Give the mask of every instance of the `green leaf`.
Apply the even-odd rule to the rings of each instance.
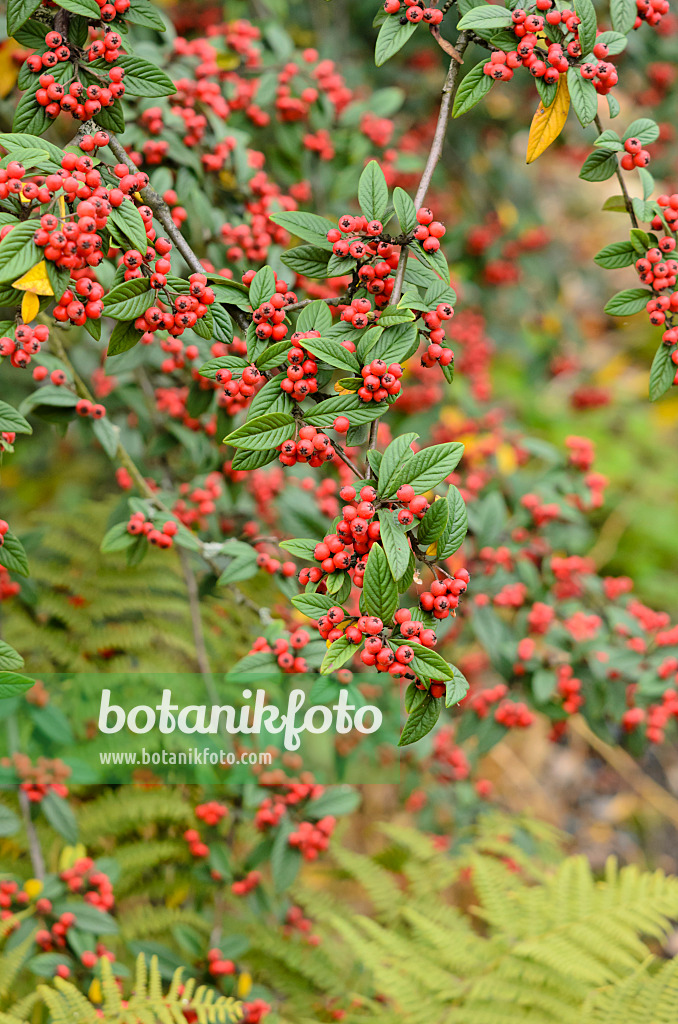
[[[111,289],[104,299],[104,311],[106,315],[118,320],[132,320],[142,316],[149,307],[155,304],[157,294],[151,288],[148,278],[143,277],[130,280],[122,283]]]
[[[244,449],[238,449],[234,455],[231,466],[233,470],[244,471],[250,472],[263,467],[276,459],[279,453],[276,449],[265,450],[261,451],[248,451]]]
[[[533,674],[531,681],[531,688],[534,699],[537,703],[543,704],[548,702],[556,691],[557,679],[555,672],[544,669],[540,669]]]
[[[130,6],[125,13],[125,20],[135,24],[155,29],[162,32],[166,31],[165,23],[157,10],[149,0],[131,0]]]
[[[408,234],[414,230],[417,226],[416,209],[415,205],[409,194],[399,187],[395,187],[393,194],[393,203],[395,212],[397,216],[402,233]]]
[[[596,42],[597,28],[597,19],[595,9],[591,0],[575,0],[574,5],[575,11],[580,21],[578,28],[578,35],[582,53],[586,54],[592,50]]]
[[[7,33],[10,37],[29,19],[36,9],[40,6],[41,0],[8,0],[6,13],[7,25]]]
[[[469,690],[469,682],[460,670],[452,664],[453,680],[447,683],[446,687],[445,706],[450,707],[459,703]]]
[[[48,821],[57,832],[72,846],[78,842],[78,827],[73,811],[68,801],[50,790],[41,801],[40,807]],[[80,922],[82,917],[88,918],[89,913],[102,914],[105,919],[113,920],[108,915],[84,904],[74,904],[77,909],[78,926],[83,927]],[[99,933],[103,934],[108,932],[104,924]],[[116,925],[114,931],[118,930]]]
[[[327,240],[327,231],[337,228],[336,224],[318,215],[302,211],[274,213],[269,214],[271,220],[288,231],[294,236],[302,239],[322,249],[332,251],[332,243]]]
[[[332,317],[327,303],[322,300],[315,300],[304,307],[299,315],[296,326],[296,330],[300,332],[306,332],[316,330],[322,334],[328,330],[332,325]]]
[[[668,391],[672,384],[678,368],[671,360],[672,352],[676,350],[676,346],[667,346],[662,342],[656,351],[650,371],[650,377],[649,396],[651,401],[655,401]],[[0,549],[0,561],[3,554]]]
[[[417,535],[418,543],[422,546],[427,546],[440,537],[445,530],[448,520],[449,511],[447,501],[443,499],[441,499],[432,503],[421,521],[418,528]]]
[[[466,74],[458,87],[453,106],[453,117],[458,117],[470,110],[489,92],[493,84],[493,79],[484,74],[483,68],[486,62],[483,60]]]
[[[102,553],[106,554],[124,550],[129,547],[134,543],[136,538],[127,531],[127,522],[117,522],[107,530],[100,544],[100,549]]]
[[[635,0],[611,0],[610,5],[611,18],[613,29],[621,34],[626,35],[633,29],[637,15],[637,6]]]
[[[0,671],[0,700],[23,694],[27,690],[31,688],[35,685],[35,680],[27,676],[10,671]]]
[[[331,597],[325,594],[311,593],[298,595],[292,598],[292,604],[300,611],[312,619],[317,619],[323,617],[331,607],[334,607],[336,603]]]
[[[383,359],[388,363],[397,362],[402,364],[405,360],[415,353],[419,345],[418,329],[416,324],[407,323],[396,325],[385,329],[370,350],[370,359]]]
[[[8,432],[32,434],[32,427],[20,413],[10,405],[0,399],[0,432]]]
[[[305,804],[304,811],[305,815],[314,820],[319,820],[327,815],[338,816],[353,813],[361,803],[361,795],[356,789],[346,786],[330,786],[320,796]]]
[[[592,81],[583,79],[577,68],[570,68],[567,73],[567,81],[572,106],[581,124],[585,126],[594,120],[597,112],[597,101],[598,95]]]
[[[647,118],[639,118],[630,124],[623,136],[623,142],[630,138],[637,137],[644,147],[658,140],[660,133],[658,124],[654,120]]]
[[[394,641],[398,647],[408,643],[414,652],[415,656],[409,666],[419,678],[425,681],[433,680],[446,682],[454,678],[453,669],[439,653],[414,641]]]
[[[34,136],[40,136],[52,121],[46,113],[44,107],[38,104],[33,91],[27,91],[22,96],[15,110],[12,125],[14,132],[27,133]]]
[[[220,304],[215,302],[209,308],[212,319],[212,335],[215,340],[228,345],[232,342],[234,334],[233,322],[229,314]]]
[[[381,221],[388,205],[388,188],[384,174],[376,160],[371,160],[365,167],[360,178],[358,188],[358,198],[360,207],[363,214],[370,221],[374,220]]]
[[[78,930],[96,935],[114,935],[118,933],[119,929],[117,922],[110,914],[86,903],[75,900],[65,900],[55,903],[54,912],[59,915],[66,913],[72,913],[75,917]],[[77,827],[76,825],[76,840],[77,843]]]
[[[62,3],[60,0],[60,6],[74,14],[83,16],[87,18],[100,20],[100,9],[95,0],[66,0]]]
[[[249,294],[249,299],[252,309],[256,309],[264,302],[268,301],[274,293],[276,288],[275,274],[270,266],[263,266],[256,274],[250,285]]]
[[[29,566],[24,547],[10,529],[4,534],[4,542],[0,549],[0,565],[5,567],[8,571],[16,573],[25,577],[29,577]]]
[[[341,395],[321,401],[318,405],[304,416],[306,423],[317,426],[331,427],[336,417],[345,415],[349,418],[351,426],[357,426],[362,423],[368,423],[381,416],[388,410],[389,406],[388,402],[364,402],[355,394]]]
[[[27,221],[14,226],[5,236],[0,243],[0,282],[11,282],[22,276],[25,272],[42,260],[42,251],[34,244],[33,237],[37,228],[37,221]]]
[[[95,436],[108,457],[112,459],[116,457],[119,445],[119,436],[120,432],[119,428],[112,423],[107,416],[101,419],[92,421],[92,429]]]
[[[167,96],[176,92],[176,88],[169,76],[154,64],[141,58],[127,54],[117,57],[116,66],[124,67],[125,73],[124,81],[125,89],[125,95],[151,98]],[[98,60],[89,65],[93,70],[106,71],[110,66],[105,60]]]
[[[599,251],[594,258],[594,262],[607,269],[619,269],[630,265],[634,263],[637,257],[636,251],[631,241],[622,241],[609,244]]]
[[[289,837],[295,830],[294,826],[287,814],[280,820],[271,853],[271,870],[275,892],[280,893],[291,887],[296,878],[301,865],[302,855],[298,848],[289,845]]]
[[[248,413],[249,417],[262,415],[269,412],[290,412],[294,406],[294,400],[280,388],[280,384],[286,377],[286,373],[280,373],[267,382],[261,390],[255,395],[250,404]]]
[[[608,149],[602,148],[598,149],[594,149],[587,157],[579,173],[579,177],[584,180],[595,182],[607,180],[616,173],[618,165],[616,153]]]
[[[54,144],[43,139],[37,140],[34,135],[17,133],[0,133],[0,145],[14,158],[22,161],[22,152],[35,150],[36,147],[47,152],[48,156],[59,166],[64,153]]]
[[[625,35],[617,31],[605,31],[598,34],[595,40],[596,44],[603,44],[607,46],[611,56],[620,54],[626,49],[628,41]]]
[[[380,539],[394,580],[398,581],[404,576],[410,563],[411,550],[404,528],[397,522],[397,512],[381,509],[378,514],[380,525]]]
[[[406,721],[399,740],[399,746],[405,746],[418,741],[430,732],[436,725],[442,709],[442,698],[434,698],[427,692],[423,700],[413,708]]]
[[[378,493],[379,497],[389,497],[394,496],[397,489],[392,486],[393,482],[398,476],[406,463],[413,455],[411,444],[419,438],[415,432],[398,436],[385,450],[381,463],[379,471]]]
[[[391,485],[390,490],[393,495],[402,484],[410,484],[418,495],[433,488],[448,476],[455,468],[459,462],[464,452],[464,445],[457,442],[448,442],[443,444],[428,447],[414,454],[406,463],[398,476],[397,474]]]
[[[121,134],[125,129],[125,123],[123,109],[120,103],[117,100],[114,104],[107,107],[103,107],[94,117],[95,122],[103,129]]]
[[[21,826],[20,819],[7,807],[0,805],[0,837],[5,838],[16,834],[19,830]]]
[[[447,497],[448,511],[448,519],[444,530],[437,543],[437,558],[446,559],[456,552],[461,545],[467,533],[468,523],[466,506],[459,491],[454,485],[450,485]]]
[[[402,26],[399,16],[390,16],[382,23],[375,45],[375,66],[381,66],[402,48],[416,30],[417,25],[408,21]]]
[[[22,668],[24,663],[23,657],[12,647],[4,641],[0,640],[0,670],[14,670]]]
[[[222,443],[251,450],[261,450],[275,448],[290,436],[295,420],[291,414],[285,413],[269,413],[249,420],[226,437]]]
[[[143,256],[146,252],[148,241],[143,220],[139,211],[132,200],[126,198],[119,207],[113,209],[108,218]],[[136,279],[141,281],[146,279]]]
[[[352,658],[359,649],[359,645],[353,644],[344,636],[333,641],[321,663],[320,670],[320,675],[327,675],[339,669]]]
[[[224,586],[252,578],[258,572],[257,553],[251,546],[237,541],[229,541],[222,546],[222,553],[229,555],[233,553],[233,557],[226,568],[218,578],[217,585]]]
[[[318,541],[310,539],[294,539],[282,542],[279,546],[290,553],[294,556],[305,560],[314,559],[314,551]]]
[[[110,337],[107,352],[107,357],[118,355],[133,348],[139,341],[142,336],[142,332],[135,328],[134,321],[119,321],[114,327]]]
[[[623,316],[632,315],[644,310],[652,294],[649,290],[641,288],[635,288],[621,291],[615,294],[605,305],[604,310],[608,315],[615,316]]]
[[[464,14],[458,23],[457,29],[471,29],[483,33],[492,29],[509,28],[512,24],[511,12],[503,7],[492,4],[486,4],[480,7],[476,7]]]
[[[243,369],[247,366],[246,360],[238,356],[220,356],[205,363],[198,371],[201,375],[210,379],[215,379],[216,374],[219,369],[229,369],[234,377],[240,377]],[[289,342],[285,342],[286,348],[289,349]]]
[[[271,370],[287,362],[286,355],[290,348],[291,344],[289,340],[285,340],[274,343],[264,350],[256,359],[256,366],[261,370]]]
[[[390,624],[398,605],[398,591],[384,549],[376,542],[369,551],[363,586],[363,598],[367,613],[378,617],[386,624]]]
[[[329,254],[327,250],[315,245],[302,245],[283,252],[280,257],[281,262],[298,274],[311,278],[324,278],[329,276],[328,267]]]
[[[321,337],[304,339],[303,344],[306,349],[323,361],[337,368],[346,370],[351,373],[357,373],[361,368],[360,363],[355,355],[338,342],[325,339]]]

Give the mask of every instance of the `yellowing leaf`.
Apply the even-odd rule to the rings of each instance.
[[[23,883],[24,892],[32,899],[36,899],[44,889],[43,882],[38,879],[32,878]]]
[[[429,546],[426,551],[426,555],[430,557],[437,557],[437,541],[433,541]]]
[[[61,852],[58,866],[60,872],[66,871],[74,865],[77,860],[84,858],[87,854],[86,847],[81,843],[74,846],[65,846]]]
[[[240,1000],[246,998],[249,994],[252,988],[252,976],[248,973],[245,972],[239,975],[237,983],[237,996]]]
[[[5,98],[13,89],[17,80],[20,64],[15,60],[15,56],[20,52],[20,48],[14,39],[9,38],[0,43],[0,98]]]
[[[540,102],[531,124],[528,140],[526,159],[528,164],[537,159],[555,140],[560,134],[566,122],[570,106],[570,98],[566,75],[561,75],[559,79],[555,98],[552,104],[546,108]]]
[[[13,282],[12,286],[16,289],[33,293],[35,295],[52,296],[54,293],[47,274],[46,264],[44,260],[36,264],[21,277]]]
[[[37,295],[32,292],[27,291],[24,295],[21,307],[21,315],[24,323],[28,323],[36,317],[40,308],[40,301]]]
[[[88,997],[93,1004],[101,1003],[103,1000],[103,994],[101,982],[98,978],[94,978],[92,981],[88,991]]]

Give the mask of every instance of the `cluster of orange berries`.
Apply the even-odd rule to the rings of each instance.
[[[324,817],[317,822],[301,821],[296,831],[289,834],[288,841],[289,845],[299,850],[305,860],[310,861],[317,859],[319,853],[326,851],[329,846],[329,841],[336,825],[336,818],[330,815]]]
[[[566,664],[559,666],[557,674],[557,692],[563,699],[563,710],[569,714],[575,714],[585,702],[584,698],[581,694],[582,685],[581,680],[575,677],[572,666]]]
[[[331,438],[325,433],[310,425],[305,425],[299,429],[297,440],[290,438],[282,442],[279,448],[280,453],[279,460],[283,465],[292,466],[298,462],[307,463],[315,469],[326,462],[332,461],[336,454]]]
[[[459,602],[460,596],[466,591],[470,578],[468,571],[463,568],[456,571],[453,577],[434,580],[429,590],[421,593],[419,597],[419,604],[421,609],[432,614],[438,620],[446,619],[449,615],[455,615]]]
[[[283,932],[286,936],[290,936],[296,932],[300,932],[308,945],[317,946],[321,943],[321,936],[312,933],[313,922],[308,918],[306,918],[301,908],[297,906],[291,906],[287,912]]]
[[[307,663],[300,653],[310,641],[310,636],[305,629],[298,629],[290,634],[289,639],[281,638],[276,639],[271,647],[263,637],[256,638],[252,651],[270,651],[276,659],[279,667],[286,673],[303,673],[309,670]]]
[[[296,807],[305,801],[318,799],[324,793],[324,787],[316,782],[295,782],[285,783],[285,791],[265,798],[259,806],[255,815],[254,822],[255,826],[260,832],[277,826],[289,808]]]
[[[290,339],[294,346],[287,353],[287,367],[285,376],[280,383],[281,389],[295,401],[300,402],[310,395],[318,392],[318,383],[316,376],[318,365],[316,359],[299,344],[303,341],[321,337],[320,332],[315,330],[305,332],[295,332]]]
[[[62,799],[68,795],[68,789],[65,782],[71,775],[70,767],[58,759],[50,759],[40,756],[34,764],[27,755],[17,752],[11,757],[5,757],[0,760],[0,764],[4,767],[13,767],[20,781],[20,787],[32,803],[40,803],[50,791]]]
[[[49,339],[49,330],[47,326],[41,324],[34,327],[28,324],[17,324],[14,333],[14,339],[7,336],[0,337],[0,357],[9,357],[11,365],[18,368],[24,368],[31,362],[31,358],[39,353],[43,344]]]
[[[401,392],[401,386],[400,379],[403,373],[403,367],[397,363],[387,365],[383,359],[374,359],[368,365],[362,368],[363,385],[359,388],[357,393],[360,399],[364,402],[372,401],[376,403],[383,401],[389,397],[395,397]]]
[[[213,827],[217,825],[228,815],[229,811],[227,806],[217,801],[210,801],[195,807],[195,816],[209,826]]]
[[[166,522],[161,529],[157,529],[151,521],[147,520],[145,514],[141,511],[132,513],[127,526],[127,532],[133,536],[145,536],[149,543],[162,549],[172,548],[174,542],[173,539],[178,530],[177,524],[171,520]]]
[[[442,22],[444,15],[443,11],[436,8],[435,4],[426,4],[421,0],[404,0],[404,7],[399,0],[384,0],[384,11],[389,15],[401,15],[400,22],[417,24],[421,22],[427,25],[436,26]]]
[[[261,872],[253,869],[246,874],[244,878],[234,881],[231,885],[231,893],[236,896],[243,896],[247,895],[252,891],[260,884],[262,877]]]
[[[272,296],[263,302],[253,311],[252,320],[256,326],[255,331],[257,337],[261,340],[281,341],[285,339],[288,329],[284,322],[285,318],[285,307],[297,301],[297,296],[289,290],[286,282],[276,278],[276,289]],[[255,271],[248,271],[243,275],[242,282],[249,287],[254,279]]]
[[[158,330],[164,330],[174,337],[181,335],[187,329],[193,328],[197,322],[205,316],[209,306],[215,302],[215,292],[208,286],[206,275],[195,273],[189,277],[189,295],[180,294],[173,297],[171,310],[165,309],[163,304],[151,305],[135,322],[135,327],[142,332],[152,333]],[[125,279],[142,276],[140,267],[145,258],[136,250],[128,250],[123,257],[123,263],[131,272]],[[157,280],[157,263],[155,281],[150,281],[154,287],[164,287],[166,280],[161,282]]]
[[[445,340],[444,322],[452,319],[454,315],[454,309],[450,303],[439,303],[434,311],[428,311],[423,314],[422,319],[428,330],[429,343],[426,350],[421,357],[421,364],[428,369],[438,363],[442,366],[447,366],[451,364],[454,358],[454,352],[443,344]]]
[[[116,62],[120,55],[120,49],[123,44],[123,40],[120,32],[106,30],[103,39],[94,40],[90,45],[86,52],[88,63],[98,59],[103,59],[110,63]]]
[[[96,868],[95,862],[90,857],[81,857],[69,868],[60,873],[60,878],[68,887],[71,892],[81,894],[85,902],[104,911],[110,910],[115,902],[112,884],[108,875],[104,872]]]
[[[233,961],[229,959],[225,959],[221,950],[215,947],[209,950],[207,956],[207,962],[208,972],[214,977],[221,977],[236,974],[236,967]]]
[[[95,117],[104,108],[111,106],[125,94],[125,87],[122,81],[125,73],[121,66],[112,67],[108,72],[108,84],[104,86],[94,83],[86,86],[76,78],[67,88],[60,82],[56,81],[54,76],[42,68],[56,67],[58,63],[68,61],[71,57],[71,50],[59,31],[49,31],[45,37],[45,42],[49,50],[43,54],[32,54],[26,60],[26,65],[34,75],[40,72],[39,87],[35,94],[36,102],[44,108],[47,115],[54,120],[62,111],[71,114],[73,118],[82,121]],[[114,32],[115,37],[119,40],[117,58],[122,40],[118,34]],[[107,51],[104,46],[104,52],[97,55],[102,56]]]

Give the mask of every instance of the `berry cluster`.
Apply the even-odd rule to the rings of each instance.
[[[49,339],[49,328],[45,325],[37,325],[33,327],[27,324],[17,324],[14,333],[14,339],[7,336],[0,337],[0,357],[9,357],[11,365],[18,368],[24,368],[30,363],[32,357],[40,352],[42,345]]]
[[[401,365],[397,363],[387,365],[383,359],[375,359],[361,370],[363,381],[357,392],[360,399],[364,402],[372,401],[378,403],[390,397],[395,398],[401,391],[400,377],[402,377],[403,369]]]
[[[88,857],[81,857],[70,867],[61,872],[60,877],[71,892],[81,894],[85,902],[104,911],[109,911],[114,904],[113,886],[107,874],[96,868],[94,861]]]
[[[195,816],[209,826],[213,827],[217,825],[229,814],[229,810],[227,806],[217,801],[210,801],[195,807]]]
[[[278,638],[271,647],[264,638],[258,638],[253,645],[253,651],[271,651],[275,657],[280,668],[284,673],[303,673],[309,670],[307,663],[300,653],[310,641],[310,637],[307,631],[303,629],[297,629],[287,638]]]
[[[300,822],[297,830],[291,833],[288,838],[288,845],[299,850],[306,861],[314,861],[320,853],[326,851],[329,846],[329,841],[336,824],[336,818],[332,816],[326,816],[315,823],[304,821]]]
[[[75,408],[77,414],[84,418],[89,418],[97,420],[101,419],[105,416],[106,412],[105,406],[98,403],[93,403],[88,399],[78,399]]]
[[[434,580],[429,590],[421,593],[419,597],[419,605],[422,610],[433,614],[434,618],[441,620],[446,618],[450,615],[454,616],[459,605],[460,595],[466,591],[471,576],[466,569],[458,569],[452,577]],[[402,628],[403,635],[408,635]]]
[[[631,137],[624,141],[624,146],[625,152],[620,161],[622,168],[626,170],[631,170],[635,168],[645,168],[651,163],[651,156],[649,152],[643,148],[641,140],[635,137]],[[582,68],[582,76],[584,77],[583,72]]]
[[[178,529],[177,524],[171,520],[166,522],[161,529],[156,528],[152,521],[147,520],[144,512],[133,512],[127,525],[127,532],[133,536],[145,536],[149,543],[162,549],[172,548],[173,544],[173,539]]]
[[[76,77],[67,88],[44,68],[54,68],[58,63],[72,60],[70,47],[59,32],[51,30],[44,38],[48,49],[44,54],[33,54],[26,58],[26,65],[33,74],[40,74],[39,87],[35,93],[36,100],[50,118],[55,119],[62,111],[71,114],[73,118],[83,121],[96,117],[103,108],[110,107],[126,93],[123,81],[124,69],[118,65],[109,69],[105,86],[93,81],[87,86]],[[114,51],[117,59],[122,40],[118,33],[111,33],[119,41],[117,48],[104,49],[96,56],[103,56]],[[88,55],[89,60],[96,59]]]
[[[236,880],[231,884],[231,893],[236,896],[243,896],[247,895],[252,891],[260,884],[262,877],[261,872],[253,869],[248,872],[244,878]]]
[[[253,322],[256,326],[255,331],[257,338],[277,342],[284,340],[287,335],[288,328],[285,324],[285,307],[297,301],[297,296],[289,290],[286,282],[276,278],[276,290],[270,298],[261,303],[253,312],[252,317]],[[242,276],[243,283],[249,287],[254,279],[255,271],[248,271]]]
[[[336,456],[336,451],[329,436],[323,432],[310,425],[300,427],[296,440],[292,438],[283,441],[279,448],[280,453],[279,460],[283,465],[292,466],[298,462],[307,463],[314,468],[332,460]]]
[[[213,948],[208,951],[207,957],[208,967],[208,972],[214,977],[221,977],[236,974],[236,967],[233,961],[229,959],[225,959],[221,950],[217,948]]]
[[[435,5],[427,5],[421,0],[404,0],[403,4],[398,0],[384,0],[384,11],[389,15],[398,15],[401,23],[409,22],[416,24],[422,22],[428,25],[437,26],[442,22],[444,15],[442,10],[437,9]]]
[[[298,343],[320,337],[320,332],[314,330],[305,332],[295,332],[290,339],[294,346],[287,352],[287,362],[286,375],[280,382],[281,389],[297,402],[303,401],[308,395],[315,394],[318,390],[318,383],[316,376],[318,366],[315,358]]]
[[[436,362],[443,366],[447,366],[451,364],[454,358],[454,352],[449,348],[444,346],[445,334],[443,323],[454,318],[454,309],[450,303],[439,303],[435,311],[424,312],[422,319],[428,330],[428,347],[421,357],[421,365],[427,368],[434,366]]]
[[[34,764],[29,757],[21,753],[15,753],[11,758],[5,757],[0,760],[2,767],[13,768],[20,782],[20,787],[32,803],[40,803],[48,793],[52,792],[62,798],[68,796],[68,789],[65,783],[72,773],[70,767],[58,759],[50,759],[40,756]],[[13,593],[19,592],[17,588]]]
[[[145,333],[152,333],[158,330],[167,331],[173,338],[183,334],[186,329],[193,328],[197,322],[205,316],[209,306],[215,302],[215,292],[208,287],[206,275],[195,273],[189,277],[189,294],[176,294],[172,300],[171,309],[166,309],[162,302],[149,306],[141,317],[135,321],[135,327]],[[129,269],[125,279],[142,276],[141,266],[145,259],[137,250],[128,250],[123,257],[123,264]],[[158,288],[166,286],[166,277],[160,282],[157,268],[156,262],[156,273],[150,276],[152,286]],[[150,259],[156,254],[151,248]],[[150,218],[152,221],[152,213],[149,209]],[[170,263],[163,259],[162,263]]]

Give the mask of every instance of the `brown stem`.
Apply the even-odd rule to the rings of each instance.
[[[424,170],[416,194],[414,202],[416,209],[420,208],[428,190],[436,167],[441,157],[448,122],[455,95],[458,87],[460,63],[469,41],[466,33],[462,31],[455,42],[454,50],[442,92],[442,98],[434,136]],[[389,301],[396,306],[401,296],[408,255],[408,247],[402,246],[393,292]]]
[[[632,199],[628,191],[624,177],[620,166],[618,154],[614,154],[616,171],[615,172],[622,192],[626,208],[633,226],[636,230],[639,226],[633,205]],[[594,122],[600,134],[604,131],[599,115],[596,115]]]
[[[18,793],[18,798],[27,839],[29,854],[33,873],[35,878],[42,882],[46,876],[45,862],[40,843],[31,815],[31,803],[25,791],[19,788]],[[8,747],[11,754],[18,752],[18,733],[16,716],[12,715],[8,720],[7,725]]]
[[[150,184],[139,192],[144,201],[152,210],[192,272],[204,274],[205,270],[200,261],[173,220],[168,206],[158,192]],[[109,132],[109,147],[118,160],[126,164],[133,174],[139,171],[116,136]],[[229,312],[238,325],[240,329],[246,331],[249,325],[249,320],[243,312],[236,307],[228,306]]]

